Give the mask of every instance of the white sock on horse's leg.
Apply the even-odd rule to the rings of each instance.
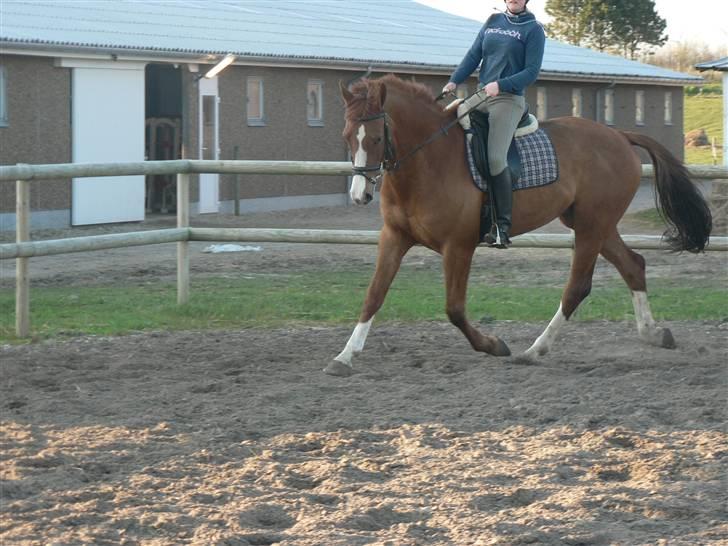
[[[560,304],[558,310],[542,334],[540,335],[529,349],[524,352],[527,357],[534,358],[547,354],[551,348],[556,337],[561,328],[568,320],[562,310],[562,305]]]
[[[632,298],[638,332],[639,336],[648,343],[662,347],[671,348],[675,348],[675,342],[669,330],[657,326],[653,318],[647,296],[647,292],[643,291],[632,291]]]
[[[351,361],[354,353],[362,351],[371,325],[374,318],[373,315],[370,320],[364,323],[359,322],[356,326],[343,351],[333,359],[349,366],[352,366]]]

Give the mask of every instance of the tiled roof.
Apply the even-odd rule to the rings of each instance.
[[[470,45],[482,23],[442,12],[409,0],[61,0],[0,0],[0,43],[3,51],[24,48],[67,50],[83,49],[127,52],[142,56],[178,55],[199,56],[233,53],[244,59],[257,58],[316,63],[353,63],[385,70],[400,66],[447,70],[454,68]],[[585,77],[643,78],[690,83],[696,77],[557,42],[548,39],[542,75]]]

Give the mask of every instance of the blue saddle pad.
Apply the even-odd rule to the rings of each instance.
[[[519,177],[513,179],[513,190],[518,190],[532,188],[550,184],[557,180],[559,175],[558,162],[552,143],[547,133],[542,128],[534,132],[514,139],[520,160],[521,172]],[[466,140],[466,151],[468,164],[474,184],[482,191],[487,193],[487,182],[481,175],[476,166],[471,146],[468,145]]]

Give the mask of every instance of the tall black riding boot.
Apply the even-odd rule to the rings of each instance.
[[[512,200],[513,196],[511,172],[510,168],[506,167],[499,175],[491,176],[489,189],[495,206],[495,213],[496,221],[490,232],[484,237],[484,242],[490,246],[498,248],[508,248],[511,244],[509,234],[512,222]]]

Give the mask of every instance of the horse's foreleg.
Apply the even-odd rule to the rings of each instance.
[[[536,340],[529,349],[525,351],[525,356],[533,361],[549,352],[559,332],[575,311],[580,303],[588,296],[591,290],[593,272],[601,245],[601,241],[597,236],[580,235],[577,231],[575,239],[575,245],[571,267],[570,276],[562,296],[561,302],[558,310],[544,331]]]
[[[374,275],[370,282],[358,322],[345,347],[323,371],[331,375],[347,376],[352,373],[352,358],[355,353],[362,351],[371,325],[375,315],[383,303],[389,288],[400,266],[403,257],[413,244],[412,240],[406,236],[385,226],[380,234],[378,256]]]
[[[615,266],[632,292],[632,298],[638,332],[641,339],[650,344],[665,348],[675,348],[675,341],[669,329],[658,327],[652,316],[647,295],[645,271],[645,260],[641,255],[628,248],[616,231],[604,244],[601,251],[602,255]]]
[[[499,337],[482,334],[471,325],[466,316],[465,305],[467,285],[474,250],[447,249],[443,254],[444,268],[446,280],[446,311],[451,323],[460,329],[476,351],[484,352],[497,356],[510,356],[510,350],[506,344]]]

